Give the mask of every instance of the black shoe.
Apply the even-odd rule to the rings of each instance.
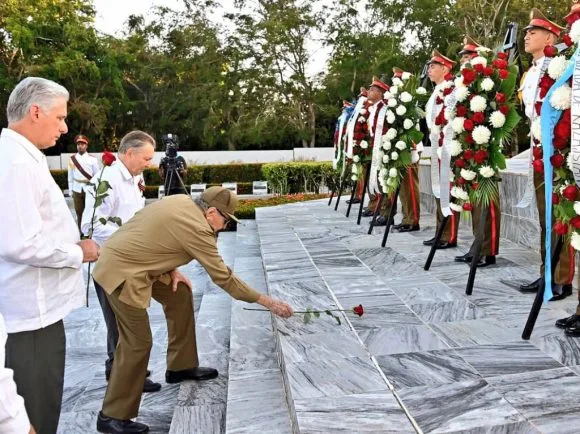
[[[568,317],[557,320],[555,324],[557,328],[565,329],[573,325],[578,321],[580,321],[580,315],[575,314]]]
[[[432,246],[435,242],[435,236],[434,238],[427,240],[423,241],[423,245],[428,246]]]
[[[111,372],[110,370],[106,370],[105,374],[106,378],[106,381],[109,381],[110,376]],[[146,371],[146,376],[147,378],[150,377],[151,373],[151,371],[149,370]]]
[[[480,257],[477,266],[481,268],[496,264],[496,257],[491,255],[485,255],[487,256]]]
[[[455,262],[471,263],[473,256],[470,252],[467,253],[463,255],[457,256],[454,259]]]
[[[349,204],[357,204],[361,202],[362,201],[358,198],[354,198],[351,200],[347,200],[346,203]]]
[[[549,301],[557,301],[562,300],[571,295],[572,295],[572,285],[570,284],[561,285],[559,284],[555,284],[552,286],[552,290],[554,295],[553,296]]]
[[[161,388],[161,384],[159,383],[154,382],[146,377],[143,389],[143,393],[147,393],[156,392],[160,390]]]
[[[386,218],[382,216],[378,216],[375,221],[374,226],[386,226],[387,220]]]
[[[396,228],[399,232],[403,233],[404,232],[408,232],[419,231],[420,229],[419,225],[412,225],[407,224],[403,225],[397,225],[400,227]]]
[[[166,383],[178,383],[185,380],[196,380],[198,381],[212,379],[218,377],[218,372],[216,369],[204,367],[198,367],[194,368],[177,371],[166,370]]]
[[[372,210],[367,208],[363,210],[362,215],[364,217],[372,217],[374,214],[374,210]]]
[[[440,241],[438,245],[437,244],[437,249],[442,249],[453,248],[457,247],[457,243],[451,243],[444,241]]]
[[[519,288],[521,292],[525,292],[534,293],[538,291],[541,283],[543,281],[541,277],[536,280],[535,281],[528,284],[524,284],[519,286]]]
[[[570,337],[580,337],[580,320],[577,320],[566,328],[565,330],[565,334]]]
[[[399,223],[399,224],[392,225],[392,229],[398,230],[405,225],[403,223]]]
[[[115,434],[124,434],[145,433],[149,433],[149,427],[145,424],[128,420],[123,420],[107,417],[101,412],[99,412],[97,422],[97,431],[102,433]]]

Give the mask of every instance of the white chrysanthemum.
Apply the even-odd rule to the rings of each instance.
[[[487,65],[487,60],[486,58],[481,56],[478,56],[470,60],[470,64],[473,66],[480,64],[484,66],[485,68]]]
[[[397,100],[393,97],[392,97],[387,101],[387,105],[392,108],[396,107],[398,103]]]
[[[467,192],[460,187],[455,186],[451,188],[450,195],[461,200],[468,200],[469,197]]]
[[[476,127],[475,127],[472,133],[473,141],[474,139],[475,143],[480,144],[480,145],[489,143],[489,141],[491,137],[491,131],[485,126],[481,125]]]
[[[400,100],[405,103],[411,102],[413,98],[411,94],[410,93],[405,91],[400,96]]]
[[[387,170],[385,168],[381,168],[379,171],[379,178],[383,178],[387,176]]]
[[[567,66],[567,60],[565,56],[558,56],[553,58],[550,63],[548,67],[548,73],[550,77],[554,80],[558,80],[563,74]]]
[[[505,116],[502,112],[498,111],[495,111],[491,114],[490,119],[490,123],[495,129],[503,127],[506,121],[506,117]]]
[[[398,159],[399,155],[396,151],[393,151],[391,154],[391,158],[393,161]]]
[[[485,178],[489,178],[495,175],[495,170],[488,166],[484,166],[479,169],[479,174]]]
[[[403,86],[403,84],[402,80],[397,77],[393,78],[392,81],[393,85],[398,86]]]
[[[419,95],[426,95],[427,91],[424,87],[419,87],[416,89],[416,93]]]
[[[494,87],[495,84],[492,78],[486,77],[481,83],[481,89],[486,92],[487,92],[491,91]]]
[[[530,128],[530,132],[533,138],[539,141],[541,141],[541,122],[540,118],[536,118],[532,123]]]
[[[442,147],[438,147],[436,151],[437,156],[440,160],[442,156]]]
[[[577,215],[580,215],[580,201],[576,201],[575,203],[574,201],[574,210]]]
[[[392,124],[396,121],[396,118],[394,113],[390,110],[388,110],[386,115],[387,123]]]
[[[482,112],[485,110],[487,106],[487,102],[485,98],[480,95],[476,95],[471,99],[470,103],[470,107],[471,111],[476,112]]]
[[[445,120],[450,121],[454,119],[456,114],[454,109],[450,108],[445,108],[444,112],[444,116]]]
[[[462,86],[456,88],[455,95],[458,102],[464,102],[470,94],[468,87],[464,86]]]
[[[462,212],[463,210],[462,206],[451,202],[449,205],[452,210],[456,212]]]
[[[452,87],[454,83],[450,80],[445,80],[440,86],[441,91]]]
[[[465,87],[464,83],[464,79],[462,75],[460,75],[454,79],[454,83],[456,88],[463,87]]]
[[[460,142],[456,140],[452,140],[450,143],[450,153],[452,157],[455,157],[462,153],[462,147]]]
[[[353,181],[357,181],[358,180],[358,176],[355,174],[354,173],[351,177],[352,182]]]
[[[396,148],[400,150],[402,150],[406,149],[407,146],[405,142],[403,141],[398,141],[395,145]]]
[[[356,120],[361,123],[367,122],[366,121],[365,117],[361,116],[358,116],[360,117]]]
[[[383,95],[383,99],[386,100],[388,100],[393,97],[391,93],[389,91],[385,91]]]
[[[356,156],[353,156],[353,162],[356,163],[360,162],[360,157],[358,155],[354,155]]]
[[[394,140],[397,136],[397,131],[395,128],[391,128],[387,131],[386,135],[388,140]]]
[[[572,232],[570,243],[575,250],[580,250],[580,234],[579,234],[576,232]]]
[[[396,114],[400,116],[402,116],[406,114],[407,110],[405,106],[401,105],[399,105],[396,109]]]
[[[571,98],[572,92],[570,86],[565,84],[560,87],[554,91],[550,99],[550,103],[555,109],[563,111],[568,109],[571,105]]]
[[[465,118],[463,117],[457,117],[451,122],[451,126],[453,130],[456,134],[461,134],[464,130],[464,124]]]
[[[580,20],[576,20],[572,25],[570,30],[569,35],[572,41],[576,44],[580,42]]]
[[[403,128],[407,130],[412,128],[414,126],[414,122],[410,119],[405,119],[403,123]]]
[[[394,86],[390,87],[390,93],[393,95],[397,95],[398,93],[398,88],[397,86]]]
[[[360,142],[360,147],[363,149],[367,149],[369,145],[367,141],[364,140]]]
[[[384,155],[382,159],[383,163],[386,164],[390,161],[390,159],[388,155]]]
[[[476,173],[476,172],[466,169],[461,169],[460,173],[461,177],[468,181],[474,180],[477,174]]]
[[[389,171],[389,177],[396,177],[398,176],[398,172],[396,168],[391,168]]]
[[[351,167],[351,172],[354,174],[358,174],[358,170],[357,166],[353,165]]]
[[[388,151],[389,150],[391,149],[392,145],[390,140],[384,140],[383,138],[382,147],[383,149]],[[385,137],[384,135],[383,137]]]
[[[408,72],[403,72],[401,77],[403,81],[405,81],[409,80],[412,74]]]

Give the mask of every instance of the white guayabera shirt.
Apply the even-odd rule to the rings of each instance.
[[[138,211],[144,207],[145,199],[138,185],[142,177],[140,176],[132,176],[122,161],[118,160],[112,166],[104,168],[102,179],[108,181],[112,188],[107,191],[108,195],[97,209],[95,213],[96,220],[92,239],[101,246],[119,227],[116,223],[108,222],[104,226],[98,218],[119,217],[123,225]],[[89,233],[95,200],[91,193],[92,189],[89,185],[86,192],[85,203],[85,207],[82,218],[81,229],[86,236]],[[98,182],[98,173],[91,181],[96,185]]]
[[[84,301],[82,271],[83,252],[78,245],[79,235],[75,222],[60,189],[51,176],[45,156],[29,140],[12,130],[4,128],[0,136],[0,312],[5,318],[7,333],[36,330],[53,324],[62,319],[75,308],[82,306]]]

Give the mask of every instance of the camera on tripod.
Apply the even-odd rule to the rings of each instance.
[[[179,148],[178,137],[173,134],[164,134],[161,139],[165,147],[166,172],[178,170],[183,170],[182,164],[177,158],[177,152]]]
[[[174,134],[165,134],[160,138],[165,148],[165,154],[160,163],[159,169],[161,178],[164,180],[164,187],[166,195],[179,194],[187,194],[184,183],[187,172],[187,167],[184,158],[177,155],[179,144],[178,137]]]

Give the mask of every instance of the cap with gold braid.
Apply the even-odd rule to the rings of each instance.
[[[559,37],[561,32],[564,28],[553,22],[547,19],[539,9],[533,8],[530,13],[530,24],[522,30],[526,31],[534,28],[538,28],[546,30],[554,34]]]
[[[429,64],[433,63],[437,63],[447,67],[451,70],[456,63],[456,62],[442,55],[439,51],[435,49],[432,53],[432,57],[430,61],[429,60]]]
[[[375,76],[373,76],[372,83],[368,86],[370,87],[375,86],[373,87],[377,87],[380,89],[384,92],[389,90],[389,86],[385,83]]]
[[[402,76],[405,71],[402,69],[397,67],[393,67],[392,69],[393,73],[393,78],[402,78]]]
[[[480,45],[474,39],[469,36],[466,36],[463,41],[464,46],[463,46],[462,50],[458,53],[460,56],[466,54],[477,54],[477,50]]]
[[[580,0],[573,0],[569,14],[564,17],[564,18],[569,25],[571,25],[580,18]]]

